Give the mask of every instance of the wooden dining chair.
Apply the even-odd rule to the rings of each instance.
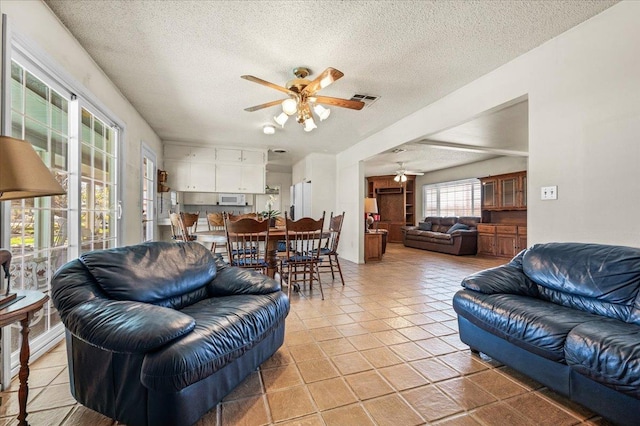
[[[324,296],[318,268],[320,261],[320,250],[322,246],[325,211],[319,220],[307,217],[294,221],[288,218],[285,211],[286,256],[280,260],[280,272],[281,282],[286,279],[289,296],[293,286],[298,292],[300,288],[298,282],[305,284],[308,280],[310,290],[312,289],[313,281],[317,280],[320,289],[322,300],[324,300]]]
[[[172,239],[179,241],[195,241],[197,237],[193,234],[197,229],[197,223],[199,215],[199,212],[195,213],[172,213],[169,214],[172,234]]]
[[[229,216],[225,214],[225,225],[227,244],[227,249],[230,265],[250,269],[258,270],[264,274],[267,274],[267,246],[269,230],[269,226],[268,221],[261,221],[251,218],[244,218],[234,221],[229,220]]]
[[[333,211],[330,216],[329,227],[329,236],[324,247],[320,249],[320,256],[325,257],[326,255],[328,262],[321,261],[318,266],[321,273],[326,272],[331,272],[332,277],[335,281],[335,271],[338,271],[343,287],[344,285],[344,281],[338,257],[338,247],[342,225],[344,218],[344,211],[341,215],[333,216]]]
[[[224,234],[225,229],[224,222],[224,214],[215,212],[210,213],[205,211],[209,231],[220,231]],[[227,252],[227,241],[225,235],[220,235],[219,239],[216,235],[215,241],[213,241],[210,249],[213,254],[220,253],[223,257]]]

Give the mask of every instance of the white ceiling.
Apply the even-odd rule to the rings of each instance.
[[[164,141],[287,149],[289,154],[270,155],[270,163],[288,165],[312,152],[337,153],[565,31],[616,3],[612,0],[460,1],[141,1],[44,0],[53,11]],[[239,78],[247,73],[282,86],[292,77],[291,69],[300,65],[311,68],[312,78],[331,65],[345,73],[344,77],[321,91],[322,95],[349,98],[356,93],[381,96],[373,105],[360,111],[333,107],[331,116],[308,134],[293,119],[270,137],[260,131],[281,109],[274,107],[247,113],[244,108],[285,97],[280,92]],[[487,136],[503,135],[503,126],[485,130],[481,125],[497,120],[472,120],[469,124],[424,137],[432,141],[487,146]],[[419,165],[420,169],[440,168],[497,155],[416,146],[410,148],[429,160]],[[515,150],[505,138],[500,147]],[[507,129],[506,133],[520,134],[522,129]]]

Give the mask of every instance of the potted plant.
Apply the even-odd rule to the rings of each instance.
[[[280,215],[280,211],[273,209],[273,206],[277,199],[274,195],[270,195],[268,200],[265,205],[265,210],[259,213],[263,220],[270,220],[270,227],[275,227],[276,217]]]

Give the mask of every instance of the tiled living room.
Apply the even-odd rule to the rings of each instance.
[[[343,260],[344,287],[329,274],[323,274],[325,301],[321,300],[317,287],[291,296],[291,313],[287,318],[285,343],[273,357],[264,363],[214,409],[201,419],[198,425],[408,425],[431,424],[456,425],[543,425],[608,424],[597,415],[488,357],[474,355],[458,338],[456,316],[451,305],[452,295],[460,289],[460,281],[469,274],[504,263],[500,260],[471,256],[452,256],[390,244],[382,262],[359,265]],[[69,392],[65,347],[62,343],[31,366],[28,418],[31,425],[112,425],[114,421],[78,405]],[[17,377],[2,395],[0,425],[16,424],[18,382]]]

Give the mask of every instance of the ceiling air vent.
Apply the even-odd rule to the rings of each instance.
[[[365,107],[363,108],[367,108],[369,107],[376,101],[381,97],[377,96],[359,94],[355,94],[349,99],[355,101],[360,101],[365,103]]]

